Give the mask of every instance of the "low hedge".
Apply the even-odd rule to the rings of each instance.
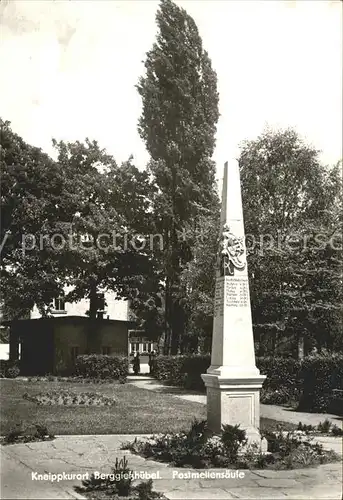
[[[77,356],[75,364],[75,375],[85,378],[102,379],[106,379],[125,380],[128,374],[128,358],[121,356],[113,356],[92,354],[90,355],[81,355]]]
[[[332,354],[323,356],[311,356],[304,359],[301,367],[300,374],[303,385],[302,397],[300,398],[299,409],[304,410],[310,409],[315,412],[330,411],[330,407],[333,394],[333,389],[343,389],[343,354]]]
[[[333,354],[329,356],[319,355],[308,357],[301,361],[292,358],[272,357],[260,357],[256,359],[256,364],[262,374],[267,376],[261,392],[261,401],[276,404],[282,404],[295,401],[299,402],[299,409],[307,411],[330,411],[330,404],[332,396],[332,390],[343,388],[343,354]],[[156,361],[156,366],[154,374],[157,379],[169,384],[195,390],[206,390],[200,374],[205,374],[210,364],[210,355],[183,355],[181,356],[157,356]]]
[[[198,390],[204,390],[204,385],[200,375],[207,372],[206,371],[210,365],[210,355],[183,355],[181,356],[157,356],[154,375],[157,379],[165,382],[168,384],[175,385],[189,389]]]

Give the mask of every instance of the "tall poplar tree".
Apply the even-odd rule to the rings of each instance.
[[[158,29],[157,39],[152,48],[147,54],[145,64],[146,74],[140,78],[137,88],[142,99],[143,109],[138,128],[141,137],[144,141],[151,158],[149,168],[158,190],[154,203],[154,213],[156,217],[156,230],[160,231],[164,238],[164,250],[161,263],[165,279],[165,352],[177,352],[179,342],[184,330],[185,320],[185,311],[182,304],[184,297],[180,297],[180,276],[184,265],[192,259],[191,245],[184,239],[180,238],[186,223],[190,221],[196,226],[200,217],[212,210],[216,203],[215,176],[215,166],[211,159],[214,151],[216,127],[219,116],[218,107],[217,77],[207,53],[203,48],[202,41],[195,22],[185,11],[170,0],[162,0],[156,18]]]

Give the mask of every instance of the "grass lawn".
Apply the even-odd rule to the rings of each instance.
[[[58,435],[78,434],[82,435],[93,434],[139,434],[178,431],[189,428],[194,418],[201,420],[206,419],[206,406],[202,404],[183,400],[169,395],[138,388],[130,384],[101,384],[58,381],[50,382],[46,381],[32,382],[20,380],[0,380],[0,409],[1,423],[0,434],[4,435],[12,429],[18,423],[22,422],[25,426],[40,423],[46,424],[49,432]],[[74,392],[94,392],[109,396],[115,397],[117,402],[114,406],[91,407],[79,406],[40,406],[23,398],[24,392],[32,395],[53,390],[68,390]],[[278,422],[267,419],[261,419],[261,428],[275,429]],[[282,424],[285,430],[290,430],[297,427],[292,424]]]

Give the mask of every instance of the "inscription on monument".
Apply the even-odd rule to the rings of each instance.
[[[249,307],[249,299],[248,278],[227,278],[225,285],[225,305],[229,307]]]
[[[224,306],[227,307],[249,307],[249,298],[248,279],[246,278],[223,277],[218,279],[217,279],[215,292],[214,311],[215,316],[223,316]]]
[[[223,316],[224,306],[224,278],[217,278],[215,291],[214,310],[214,315],[217,316]]]

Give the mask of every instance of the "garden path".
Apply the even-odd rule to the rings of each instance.
[[[173,468],[161,463],[149,460],[120,449],[123,442],[132,440],[137,436],[131,435],[101,435],[77,436],[59,436],[52,441],[0,446],[1,456],[1,498],[12,499],[70,499],[83,497],[75,492],[74,487],[82,485],[80,479],[66,479],[59,482],[46,480],[35,480],[35,473],[42,474],[50,472],[54,474],[90,474],[96,471],[103,473],[110,472],[116,457],[127,456],[129,468],[137,473],[158,475],[154,482],[154,489],[164,493],[169,500],[212,500],[210,499],[227,500],[236,498],[273,500],[278,499],[329,499],[342,500],[342,468],[340,463],[327,464],[316,468],[277,471],[269,470],[243,470],[240,478],[187,478],[187,473],[199,473],[207,471],[182,468]]]

